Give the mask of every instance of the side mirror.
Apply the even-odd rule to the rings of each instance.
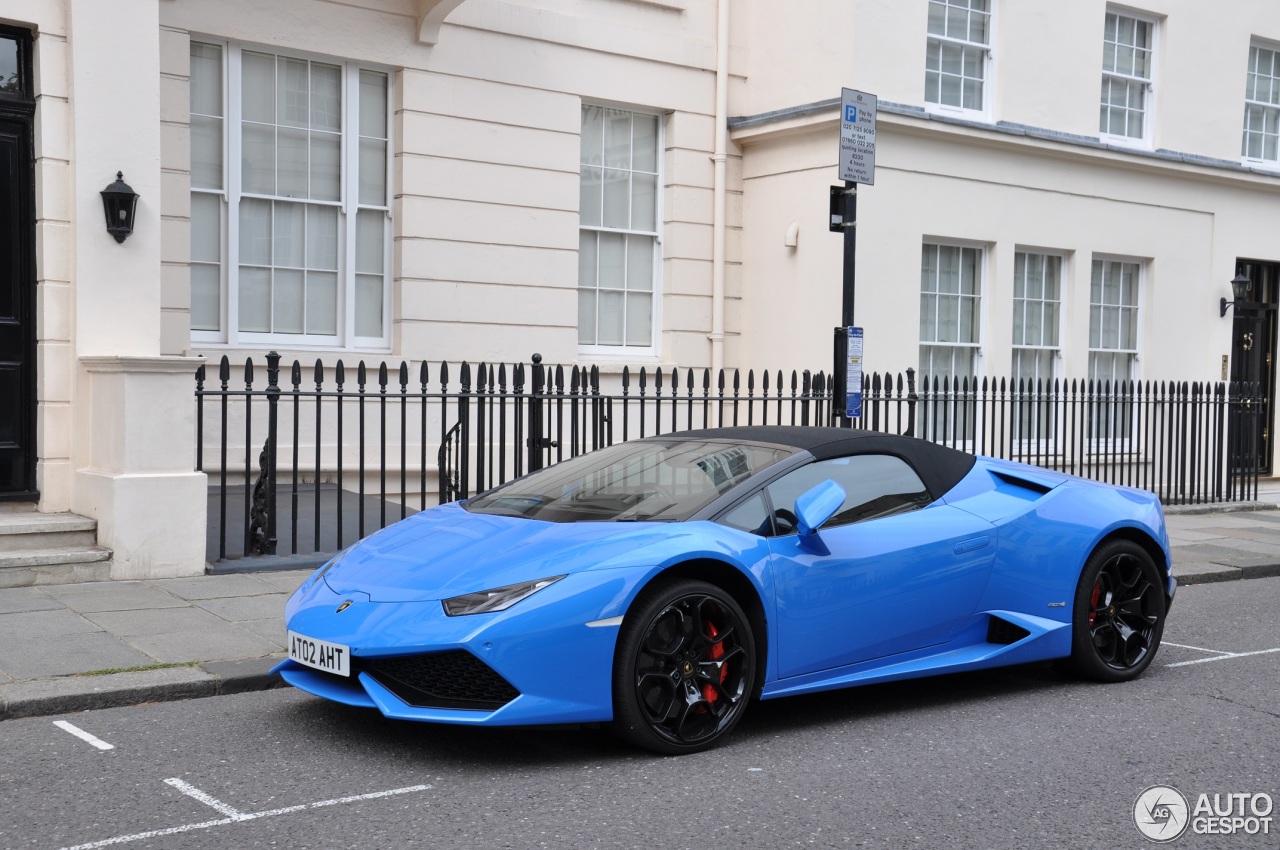
[[[826,480],[807,491],[796,499],[795,512],[798,522],[798,531],[802,538],[814,534],[818,528],[835,514],[845,501],[846,491],[833,480]]]

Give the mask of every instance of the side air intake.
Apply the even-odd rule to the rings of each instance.
[[[1029,635],[1029,631],[1017,625],[992,615],[989,620],[987,643],[1005,645],[1016,643]]]

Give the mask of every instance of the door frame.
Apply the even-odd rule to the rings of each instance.
[[[0,123],[16,130],[21,158],[27,164],[16,177],[18,230],[15,235],[18,273],[18,315],[22,364],[19,381],[18,443],[23,454],[22,480],[17,489],[0,491],[0,501],[35,501],[40,497],[36,488],[37,434],[37,374],[36,289],[34,119],[36,108],[33,79],[33,35],[30,29],[0,25],[0,34],[17,42],[19,92],[0,92]]]
[[[1236,262],[1238,272],[1249,278],[1252,285],[1246,300],[1234,302],[1230,364],[1230,381],[1257,383],[1262,399],[1262,411],[1255,419],[1257,431],[1254,444],[1257,448],[1255,462],[1260,476],[1272,475],[1274,456],[1271,437],[1273,427],[1277,345],[1277,311],[1280,306],[1280,262],[1238,258]]]

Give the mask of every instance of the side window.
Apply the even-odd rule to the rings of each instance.
[[[740,530],[765,536],[772,536],[772,525],[762,494],[757,493],[719,517],[718,523]]]
[[[784,476],[766,487],[782,532],[789,532],[794,526],[793,513],[796,499],[805,492],[825,480],[834,480],[846,491],[846,501],[823,527],[827,528],[869,520],[923,507],[931,501],[926,487],[909,465],[896,456],[868,454],[842,457],[811,463]]]

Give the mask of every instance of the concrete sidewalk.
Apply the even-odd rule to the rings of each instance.
[[[285,653],[283,614],[285,599],[310,574],[308,569],[145,581],[106,582],[0,589],[0,719],[46,715],[152,701],[179,699],[264,689],[281,683],[266,674]],[[1169,508],[1168,521],[1176,575],[1182,585],[1280,575],[1280,512],[1272,503],[1255,510],[1207,512],[1182,508]]]

